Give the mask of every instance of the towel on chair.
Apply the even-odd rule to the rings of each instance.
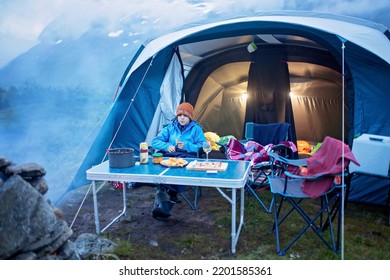
[[[333,183],[334,177],[342,172],[342,160],[343,156],[342,151],[344,145],[344,167],[347,167],[351,161],[360,166],[349,147],[341,141],[327,136],[321,146],[307,161],[307,177],[322,175],[330,175],[318,179],[314,181],[305,180],[302,185],[302,191],[312,198],[316,198],[329,190]]]

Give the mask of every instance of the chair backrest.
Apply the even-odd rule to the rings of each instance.
[[[273,144],[277,144],[283,141],[292,141],[292,137],[291,126],[289,123],[281,123],[259,124],[251,122],[247,122],[245,129],[245,138],[248,140],[252,140],[257,142],[262,145]]]
[[[259,124],[251,122],[247,122],[245,126],[245,136],[246,140],[251,140],[256,142],[264,146],[270,144],[278,145],[282,142],[287,141],[293,142],[292,131],[290,123],[281,123]],[[290,158],[296,158],[296,156],[292,151],[289,155]]]

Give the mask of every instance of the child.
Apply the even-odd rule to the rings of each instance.
[[[197,121],[193,120],[193,106],[189,103],[186,102],[179,105],[176,110],[176,118],[168,125],[161,130],[156,137],[152,140],[151,145],[153,149],[158,150],[166,157],[178,157],[182,158],[191,157],[197,157],[198,150],[202,147],[204,141],[206,141],[202,128]],[[167,220],[170,215],[171,210],[178,199],[176,195],[184,190],[185,186],[175,185],[158,185],[154,205],[152,212],[153,217],[158,220]]]

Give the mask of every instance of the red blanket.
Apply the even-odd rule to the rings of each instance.
[[[324,141],[318,150],[307,161],[307,172],[306,176],[329,175],[313,181],[309,181],[305,180],[302,185],[302,191],[312,198],[316,198],[330,189],[334,181],[334,177],[342,172],[342,161],[343,155],[342,150],[344,146],[344,167],[346,168],[351,161],[360,166],[356,159],[348,146],[341,141],[330,137],[325,137]]]

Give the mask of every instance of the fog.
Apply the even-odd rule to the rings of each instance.
[[[190,25],[195,22],[210,19],[218,20],[236,16],[249,16],[267,10],[310,10],[337,13],[370,19],[389,26],[389,1],[377,1],[373,6],[371,1],[362,0],[358,1],[261,1],[257,0],[235,1],[209,0],[211,1],[157,0],[152,2],[136,0],[130,1],[121,0],[115,1],[93,0],[80,1],[74,0],[59,0],[54,2],[49,0],[28,1],[24,0],[6,1],[0,3],[0,68],[0,154],[17,164],[35,162],[45,167],[49,190],[46,196],[54,203],[65,193],[83,159],[96,136],[112,103],[118,83],[129,62],[142,43],[149,39]]]
[[[69,89],[59,90],[51,88],[45,89],[31,85],[11,92],[7,92],[7,96],[13,96],[9,99],[3,98],[0,113],[0,155],[7,158],[16,164],[21,164],[31,162],[37,163],[44,167],[47,173],[45,177],[49,187],[48,198],[54,203],[64,194],[67,188],[96,135],[104,118],[104,109],[108,110],[111,101],[98,96],[91,98],[94,94],[80,89]]]

